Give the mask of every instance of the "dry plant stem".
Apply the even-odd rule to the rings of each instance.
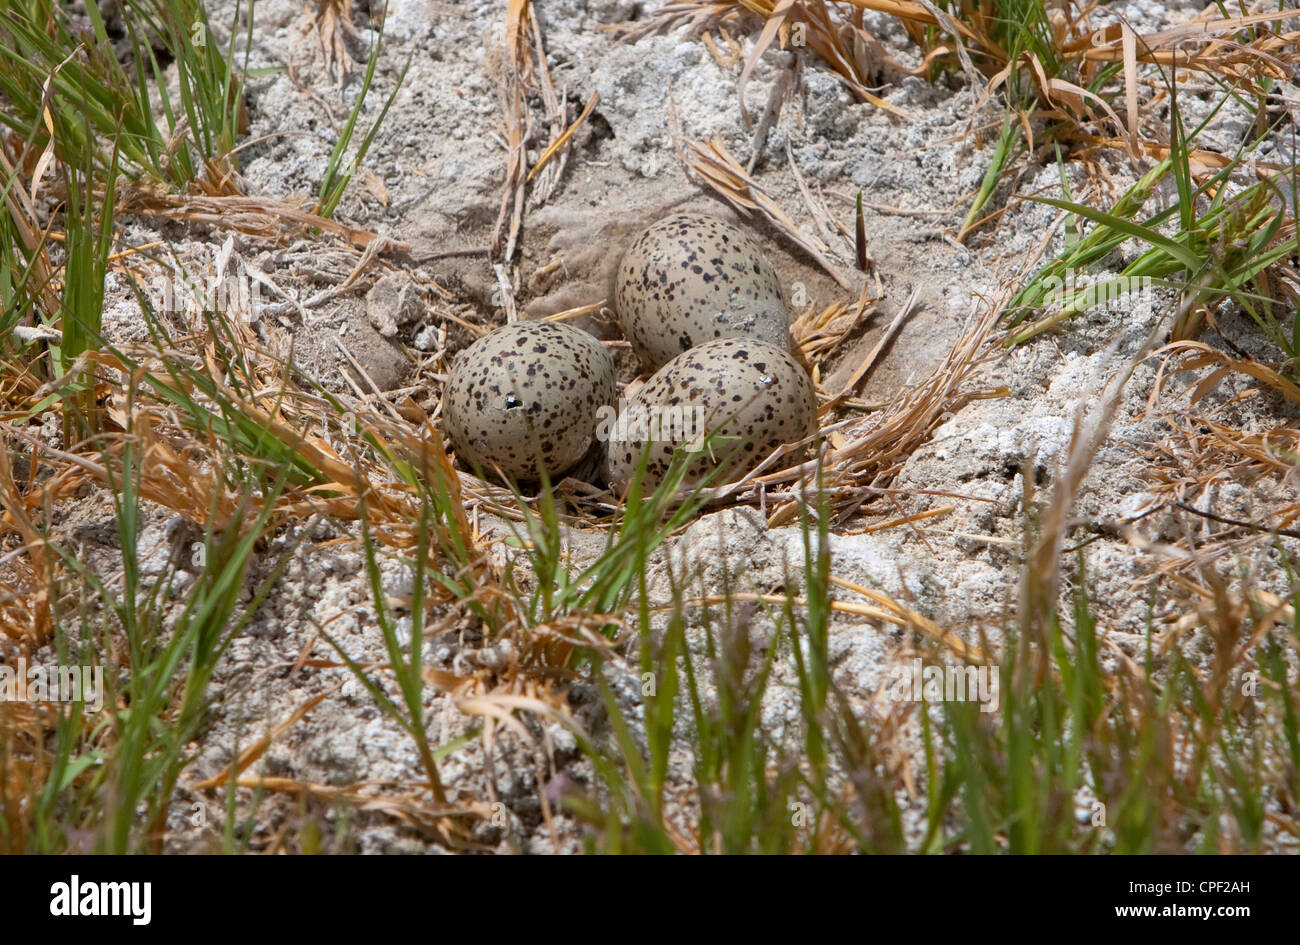
[[[902,307],[864,361],[845,384],[840,393],[819,408],[819,415],[825,415],[847,398],[852,396],[856,388],[871,370],[883,349],[891,342],[903,324],[912,313],[919,294],[919,288],[914,288]]]
[[[669,88],[670,127],[677,151],[687,169],[694,172],[711,188],[743,215],[756,211],[810,256],[846,291],[853,291],[853,285],[837,265],[828,258],[829,247],[816,238],[804,235],[774,199],[757,184],[726,148],[721,139],[716,137],[706,145],[681,138]]]
[[[120,187],[117,197],[116,213],[188,221],[236,231],[272,240],[281,238],[284,230],[292,228],[300,232],[322,230],[342,237],[358,249],[365,249],[375,240],[386,241],[386,250],[409,253],[409,244],[383,237],[376,233],[347,226],[332,219],[327,219],[287,202],[267,198],[235,196],[182,195],[167,193],[136,182],[132,185]]]
[[[506,39],[507,53],[498,78],[502,101],[508,154],[505,186],[492,240],[493,253],[503,250],[503,231],[505,236],[503,258],[506,262],[512,259],[522,221],[526,182],[526,142],[533,124],[525,103],[526,76],[531,72],[530,53],[524,39],[531,13],[529,0],[509,0],[507,7]],[[509,215],[509,229],[504,230]]]
[[[576,132],[591,114],[599,100],[599,92],[593,92],[592,96],[578,117],[554,140],[550,143],[529,172],[525,182],[531,182],[532,178],[548,165],[558,155],[562,154]]]

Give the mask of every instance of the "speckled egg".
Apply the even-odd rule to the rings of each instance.
[[[676,214],[658,221],[642,233],[627,250],[617,270],[614,291],[616,314],[635,352],[649,370],[658,369],[679,354],[705,342],[745,336],[789,349],[788,311],[781,294],[777,273],[754,239],[735,227],[718,219],[694,214]]]
[[[633,477],[644,452],[648,450],[644,487],[649,490],[660,482],[670,467],[676,447],[684,447],[698,456],[688,471],[686,482],[697,482],[719,465],[725,468],[711,483],[720,484],[739,477],[781,445],[803,439],[817,429],[816,401],[809,376],[787,351],[779,347],[750,339],[738,338],[705,343],[677,356],[652,376],[623,408],[612,428],[603,431],[607,440],[607,468],[612,486],[621,490]],[[705,433],[716,433],[711,453],[700,449]]]
[[[614,399],[614,363],[605,348],[589,334],[561,323],[539,322],[512,323],[483,336],[459,354],[445,388],[443,412],[445,428],[460,458],[489,472],[494,464],[512,479],[536,479],[539,467],[555,477],[579,461],[593,443],[598,411]]]

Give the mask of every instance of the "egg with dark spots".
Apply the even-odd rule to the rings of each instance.
[[[660,220],[641,233],[627,249],[617,269],[613,293],[617,318],[637,355],[648,370],[656,370],[681,353],[705,342],[741,337],[752,338],[789,350],[789,317],[776,272],[754,239],[734,226],[715,218],[694,214],[676,214]]]
[[[817,408],[812,384],[806,372],[785,349],[752,339],[738,338],[705,343],[677,356],[654,374],[623,408],[611,427],[600,430],[607,442],[607,469],[612,487],[624,490],[644,458],[646,469],[642,487],[648,492],[666,477],[677,449],[690,458],[684,483],[693,485],[721,466],[711,485],[737,480],[782,445],[797,442],[817,431]]]
[[[588,333],[564,324],[539,321],[506,325],[479,339],[459,354],[446,384],[443,405],[443,425],[460,459],[486,473],[496,467],[510,479],[536,480],[541,471],[554,478],[580,461],[593,444],[598,412],[614,399],[614,362],[603,345]]]

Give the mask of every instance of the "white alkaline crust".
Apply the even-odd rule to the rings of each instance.
[[[447,382],[444,398],[444,426],[460,458],[488,473],[494,466],[511,479],[536,479],[543,470],[550,477],[562,473],[581,459],[593,442],[599,411],[614,399],[614,363],[603,346],[589,334],[566,325],[548,322],[525,322],[504,326],[476,341],[460,354]]]

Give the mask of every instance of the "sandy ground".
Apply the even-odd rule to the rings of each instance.
[[[369,269],[350,292],[254,321],[259,335],[338,391],[348,392],[339,340],[383,390],[406,387],[430,409],[437,404],[440,372],[472,336],[451,317],[483,325],[504,321],[500,280],[487,251],[502,202],[507,160],[499,65],[504,54],[505,1],[392,0],[386,22],[385,47],[361,125],[375,117],[409,57],[410,68],[381,133],[338,211],[342,220],[410,244]],[[975,314],[1020,277],[1032,253],[1061,247],[1053,208],[1019,202],[961,246],[952,241],[986,166],[1001,114],[961,81],[927,83],[882,69],[880,95],[907,119],[855,100],[817,59],[769,50],[744,88],[748,110],[762,116],[773,90],[791,82],[789,97],[755,164],[754,176],[801,228],[818,228],[797,179],[852,233],[852,198],[861,189],[883,299],[822,368],[828,390],[849,376],[912,291],[918,307],[858,394],[863,401],[887,400],[934,369]],[[960,409],[907,462],[895,484],[900,494],[847,523],[831,540],[835,574],[888,593],[962,635],[999,631],[1016,587],[1027,470],[1040,493],[1053,485],[1080,412],[1091,410],[1170,308],[1158,291],[1135,304],[1093,310],[1059,333],[989,360],[974,386],[1006,392]],[[541,0],[534,4],[556,94],[571,120],[596,92],[599,100],[545,196],[530,190],[516,259],[503,271],[520,312],[538,316],[602,299],[610,257],[634,231],[672,207],[738,217],[684,170],[672,143],[674,117],[684,139],[718,139],[744,164],[754,153],[737,94],[741,61],[719,63],[699,40],[680,32],[620,42],[610,25],[645,17],[654,5],[616,0]],[[413,744],[345,669],[300,664],[337,658],[317,634],[323,626],[359,661],[384,658],[359,552],[338,523],[315,519],[300,526],[308,538],[268,604],[227,654],[213,688],[215,711],[184,784],[217,774],[239,750],[317,694],[327,698],[276,740],[259,772],[391,800],[417,791],[421,768]],[[1174,424],[1221,423],[1256,433],[1295,420],[1296,408],[1232,375],[1194,404],[1188,391],[1206,372],[1176,375],[1152,359],[1136,367],[1076,510],[1102,625],[1119,652],[1136,653],[1149,612],[1162,619],[1188,607],[1185,590],[1152,578],[1153,563],[1141,540],[1166,541],[1219,526],[1167,510],[1124,524],[1172,497],[1229,517],[1261,522],[1297,501],[1295,486],[1274,476],[1223,475],[1203,492],[1191,486],[1189,448]],[[373,22],[359,13],[347,79],[327,63],[301,2],[259,2],[247,99],[252,126],[241,169],[255,192],[286,199],[311,195],[358,88]],[[538,795],[556,778],[590,789],[594,774],[564,726],[529,719],[528,738],[473,739],[442,761],[442,775],[455,797],[495,804],[475,837],[502,850],[576,850],[581,832],[562,817],[548,830]],[[798,528],[768,529],[757,509],[743,506],[708,513],[656,558],[658,589],[673,562],[714,590],[726,571],[739,589],[771,593],[786,586],[804,555]],[[309,801],[274,794],[261,798],[253,847],[266,849],[282,825],[317,814],[341,848],[375,851],[437,850],[428,836],[381,803],[342,819],[320,796]],[[300,304],[344,280],[358,261],[355,249],[313,241],[275,247],[236,236],[234,264],[255,267]],[[830,640],[835,673],[865,715],[908,636],[864,617],[836,616]],[[770,253],[787,291],[818,307],[858,295],[850,242],[835,232],[825,236],[849,290],[764,222],[745,221]],[[172,850],[206,849],[220,835],[222,792],[183,790],[170,819]],[[450,626],[427,644],[430,665],[460,673],[501,664],[501,646],[467,623]],[[1287,594],[1286,577],[1267,545],[1245,543],[1220,565],[1231,581]],[[1114,153],[1092,168],[1069,164],[1070,185],[1105,206],[1142,172]],[[166,234],[194,267],[211,266],[228,234],[196,227],[159,229],[133,221],[126,236],[139,242]],[[111,556],[112,506],[101,496],[85,501],[67,522],[89,556]],[[774,738],[800,721],[794,673],[781,662],[762,725]],[[445,744],[482,724],[430,689],[431,739]],[[1180,22],[1197,10],[1191,3],[1120,5],[1145,30]],[[154,514],[141,540],[157,567],[187,526]],[[139,315],[124,286],[114,284],[106,320],[119,339],[139,332]],[[573,716],[598,736],[606,729],[593,687],[577,685],[569,695]],[[918,55],[892,20],[868,14],[877,38],[906,65]],[[1030,162],[1019,179],[1020,192],[1060,193],[1058,169]],[[1221,326],[1242,348],[1272,357],[1251,324],[1230,315]],[[953,510],[916,526],[867,531],[873,522],[944,506]],[[592,559],[604,539],[598,530],[575,530],[569,538],[574,562]],[[550,137],[541,102],[531,101],[530,165]],[[498,561],[510,554],[505,524],[483,518],[486,540]],[[621,699],[634,712],[639,695],[635,671],[611,669]],[[1237,114],[1228,109],[1210,131],[1231,146]],[[410,585],[410,573],[392,566],[386,575],[394,596]],[[924,799],[901,797],[909,822],[918,825]],[[213,22],[228,22],[234,4],[211,4]],[[626,351],[619,353],[623,381],[634,373]],[[614,338],[612,326],[591,321],[590,329]]]

